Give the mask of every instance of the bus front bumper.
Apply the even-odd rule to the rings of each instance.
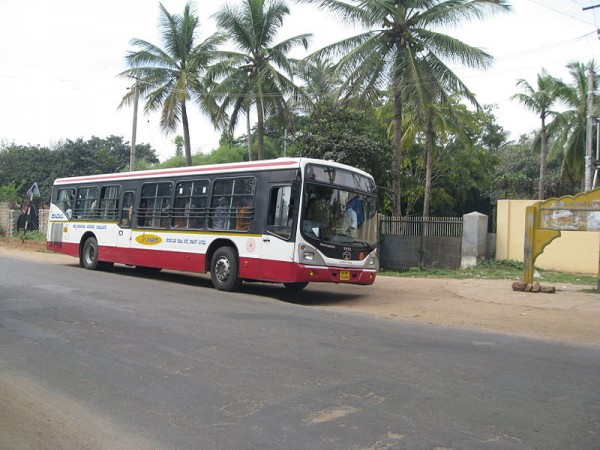
[[[354,269],[343,267],[334,267],[312,266],[299,264],[295,267],[297,272],[294,278],[299,281],[310,282],[327,282],[369,285],[373,284],[375,280],[377,271],[373,270],[359,269]]]

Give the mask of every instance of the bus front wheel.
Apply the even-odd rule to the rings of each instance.
[[[234,291],[240,288],[242,281],[238,275],[238,261],[234,250],[230,247],[221,247],[215,251],[211,261],[211,277],[212,283],[216,289],[223,291]]]
[[[113,265],[113,263],[106,262],[102,262],[98,260],[98,244],[96,238],[90,236],[85,242],[81,254],[80,261],[80,265],[86,269],[91,270],[101,270],[110,269]]]

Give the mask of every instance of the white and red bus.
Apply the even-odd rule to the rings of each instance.
[[[243,281],[278,282],[291,289],[302,289],[310,282],[327,282],[369,285],[374,282],[378,268],[377,245],[377,209],[376,186],[371,175],[352,167],[329,161],[301,158],[283,158],[270,160],[74,177],[57,179],[53,187],[46,248],[79,258],[81,267],[92,270],[110,268],[115,263],[130,265],[146,271],[165,269],[203,273],[210,272],[212,283],[219,290],[230,291],[238,289]]]

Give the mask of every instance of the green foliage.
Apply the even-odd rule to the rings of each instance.
[[[432,169],[432,185],[430,203],[430,215],[449,216],[460,215],[476,211],[490,215],[495,204],[495,199],[491,195],[494,189],[495,168],[499,161],[496,153],[506,140],[502,127],[498,124],[490,106],[485,106],[477,111],[472,111],[462,104],[454,103],[450,111],[454,120],[436,123],[436,136]],[[425,133],[416,132],[413,144],[405,151],[401,166],[401,175],[403,210],[407,214],[419,214],[423,211],[425,176]]]
[[[178,135],[174,138],[174,143],[176,147],[175,157],[183,158],[184,156],[183,147],[184,149],[184,140],[182,136]]]
[[[385,127],[374,120],[375,115],[374,111],[360,111],[328,104],[322,104],[301,120],[292,140],[295,146],[295,153],[299,156],[331,160],[350,165],[366,171],[373,175],[377,184],[381,186],[389,185],[392,154],[392,147],[387,137]]]
[[[198,154],[194,156],[194,164],[202,165],[244,161],[248,159],[247,154],[247,150],[245,146],[228,143],[223,143],[219,147],[208,154]]]
[[[11,144],[0,147],[0,186],[12,185],[23,198],[27,190],[33,183],[37,181],[41,197],[33,200],[42,203],[49,201],[52,186],[55,178],[94,174],[118,172],[128,170],[129,162],[130,146],[122,137],[110,136],[106,138],[93,137],[86,141],[82,139],[68,140],[58,144],[54,149],[36,146],[22,146]],[[158,159],[154,150],[147,144],[141,144],[136,147],[137,160],[143,168],[144,162],[157,163]]]
[[[573,62],[567,65],[571,78],[569,83],[557,80],[558,85],[556,94],[558,101],[564,105],[567,109],[555,114],[554,120],[548,126],[548,133],[550,144],[550,155],[562,154],[561,180],[580,181],[584,179],[585,156],[586,150],[586,127],[588,114],[598,118],[600,111],[600,102],[597,94],[598,82],[598,67],[593,59],[587,63]],[[593,101],[595,109],[591,114],[587,112],[587,99],[589,90],[594,93]],[[589,87],[587,72],[593,72],[593,85]]]
[[[13,202],[17,203],[23,201],[23,196],[19,193],[19,189],[17,187],[15,182],[5,185],[0,185],[0,202]]]
[[[181,122],[184,134],[184,153],[187,165],[192,165],[191,146],[187,113],[187,99],[199,99],[203,111],[211,111],[212,96],[201,95],[207,90],[207,83],[203,76],[209,66],[218,56],[217,48],[225,40],[221,33],[215,33],[203,41],[198,42],[199,20],[190,2],[185,5],[183,15],[170,14],[163,5],[159,3],[160,15],[160,34],[162,38],[162,48],[147,41],[135,38],[130,43],[139,49],[126,55],[126,60],[130,68],[118,75],[124,78],[138,80],[132,90],[123,97],[121,105],[130,104],[138,99],[138,94],[142,94],[145,99],[145,112],[161,110],[160,126],[167,133],[174,132]]]
[[[164,161],[164,162],[152,165],[149,169],[163,169],[167,168],[186,167],[186,159],[182,156],[174,156]]]
[[[212,68],[212,75],[217,81],[212,92],[221,103],[213,119],[216,123],[226,123],[226,129],[233,130],[243,116],[248,117],[253,106],[257,112],[257,140],[258,159],[268,159],[265,139],[265,120],[271,117],[278,117],[285,123],[290,114],[289,107],[286,97],[291,94],[295,97],[301,95],[301,90],[293,82],[294,69],[296,62],[287,55],[297,46],[308,47],[309,34],[303,34],[288,38],[280,42],[274,42],[290,10],[284,2],[269,2],[262,0],[245,0],[237,6],[226,6],[215,14],[218,27],[229,37],[237,52],[229,52],[225,63]]]
[[[21,230],[17,234],[13,236],[13,238],[22,241],[26,240],[28,241],[41,242],[45,242],[47,238],[46,237],[45,233],[38,231],[31,231],[25,232]]]

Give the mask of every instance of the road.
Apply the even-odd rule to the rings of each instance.
[[[2,255],[0,265],[0,448],[127,449],[580,449],[600,448],[600,347],[449,328],[323,308],[318,306],[370,296],[372,286],[339,292],[334,285],[311,286],[301,293],[290,293],[278,285],[245,284],[243,293],[222,293],[211,288],[207,277],[165,273],[155,277],[139,276],[130,268],[118,267],[112,272],[90,272],[70,264],[48,264]]]

